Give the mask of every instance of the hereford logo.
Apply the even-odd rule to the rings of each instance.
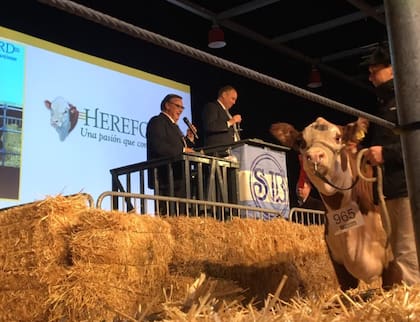
[[[71,104],[61,97],[56,97],[53,101],[45,100],[44,103],[46,107],[50,112],[50,123],[52,127],[56,130],[59,136],[60,141],[64,141],[72,130],[74,129],[77,123],[79,115],[79,112],[75,106]]]
[[[252,162],[249,180],[249,188],[253,199],[257,207],[277,210],[281,211],[288,203],[288,184],[286,179],[286,174],[283,168],[274,156],[265,153],[260,155]],[[271,214],[265,214],[266,216],[270,217],[274,216]]]

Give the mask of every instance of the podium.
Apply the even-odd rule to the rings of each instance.
[[[234,143],[231,147],[231,154],[236,157],[239,162],[238,181],[239,190],[238,197],[238,204],[275,210],[281,213],[282,217],[287,218],[290,210],[288,180],[286,162],[286,153],[290,148],[270,143],[257,139],[248,139]],[[263,213],[264,219],[273,219],[273,214]],[[246,216],[254,218],[262,214],[254,214],[247,212]]]

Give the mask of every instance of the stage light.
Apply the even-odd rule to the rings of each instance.
[[[309,78],[309,83],[308,81],[307,87],[312,88],[318,88],[322,86],[321,75],[319,70],[316,66],[312,66]]]
[[[212,28],[209,30],[208,37],[208,47],[213,48],[221,48],[225,46],[226,46],[226,44],[223,31],[217,24],[213,24]]]

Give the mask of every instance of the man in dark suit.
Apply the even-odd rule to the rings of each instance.
[[[326,209],[323,203],[320,199],[316,198],[311,195],[312,189],[312,185],[307,176],[302,166],[302,157],[303,156],[299,155],[300,169],[298,181],[296,187],[297,203],[296,207],[311,210],[317,210],[326,212]],[[297,218],[291,218],[296,219],[295,221],[306,225],[317,224],[325,224],[325,215],[321,215],[318,221],[315,217],[307,216],[300,216]]]
[[[327,211],[322,201],[316,198],[311,195],[312,186],[308,179],[304,181],[297,185],[296,191],[298,198],[298,207],[310,210],[314,210]],[[324,215],[319,217],[319,220],[315,219],[315,217],[307,216],[302,217],[304,218],[299,218],[298,222],[305,225],[320,224],[325,224],[325,219]]]
[[[222,145],[228,145],[240,140],[239,131],[239,124],[242,120],[241,115],[237,114],[232,116],[229,111],[236,102],[238,95],[236,89],[229,85],[222,87],[219,91],[217,100],[206,104],[203,110],[202,118],[203,122],[204,138],[204,146],[208,147]],[[218,156],[227,156],[228,152],[226,150],[215,153]]]
[[[194,136],[191,131],[187,131],[187,135],[184,136],[177,124],[178,121],[184,109],[182,98],[178,95],[174,94],[167,94],[161,102],[161,113],[151,118],[148,123],[146,131],[147,147],[147,160],[174,157],[184,152],[193,152]],[[174,197],[186,198],[185,185],[185,179],[183,175],[181,164],[173,164],[174,184]],[[161,195],[170,196],[168,174],[166,165],[158,169],[159,193]],[[154,189],[154,181],[153,172],[149,171],[148,179],[149,188]],[[165,203],[160,203],[163,209],[162,213],[166,212]]]
[[[322,201],[312,196],[311,195],[312,187],[311,183],[307,180],[306,180],[302,182],[302,184],[297,186],[296,190],[298,198],[298,204],[300,208],[319,210],[325,211],[326,210],[324,205]]]

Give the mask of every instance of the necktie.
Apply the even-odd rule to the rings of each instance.
[[[235,123],[233,124],[234,132],[234,140],[235,142],[240,141],[240,137],[238,128],[237,123]],[[232,115],[230,113],[227,109],[225,109],[227,116],[228,114],[229,119],[232,119]]]

